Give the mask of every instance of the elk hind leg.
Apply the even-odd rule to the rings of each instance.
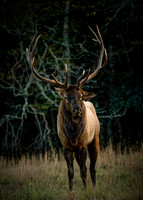
[[[96,184],[96,173],[95,166],[98,154],[99,148],[99,138],[96,138],[96,140],[93,140],[92,143],[88,146],[88,150],[90,161],[90,173],[93,186],[97,185]]]

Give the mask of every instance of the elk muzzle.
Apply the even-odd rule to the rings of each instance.
[[[73,116],[76,116],[77,117],[81,115],[81,109],[79,105],[75,105],[77,106],[74,106],[73,111]]]

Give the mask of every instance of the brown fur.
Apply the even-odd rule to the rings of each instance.
[[[61,142],[63,146],[65,158],[67,162],[69,179],[69,186],[71,190],[73,186],[73,152],[75,152],[75,156],[78,163],[80,167],[81,172],[81,176],[84,186],[86,186],[86,166],[87,148],[88,150],[90,159],[91,159],[90,169],[91,177],[94,186],[95,184],[95,165],[97,158],[99,146],[99,138],[100,126],[95,109],[92,103],[88,101],[80,100],[77,97],[80,95],[78,94],[83,95],[82,91],[74,86],[67,90],[66,91],[62,90],[60,90],[60,94],[64,97],[65,94],[71,99],[75,100],[75,105],[76,103],[80,106],[81,110],[81,114],[75,118],[73,118],[73,114],[70,107],[68,102],[63,98],[59,106],[59,109],[57,119],[57,123],[58,135]],[[87,92],[86,95],[87,97]]]
[[[86,147],[94,140],[98,141],[100,129],[100,126],[99,121],[97,117],[95,109],[92,103],[87,101],[88,102],[83,101],[84,108],[83,110],[83,114],[84,118],[81,119],[84,125],[83,126],[85,127],[81,127],[82,131],[82,132],[78,138],[76,140],[74,144],[72,144],[66,133],[65,128],[65,126],[69,126],[69,124],[66,124],[67,122],[64,115],[63,111],[63,107],[64,101],[62,100],[59,106],[59,109],[57,119],[57,123],[58,135],[63,146],[63,148],[67,149],[69,151],[74,151],[75,144],[80,150],[83,146],[84,148]],[[99,145],[100,144],[96,145],[99,146]],[[98,150],[98,147],[97,148]]]

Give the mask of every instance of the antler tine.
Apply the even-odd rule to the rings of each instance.
[[[42,35],[39,35],[36,40],[35,43],[34,42],[35,38],[35,35],[33,38],[29,46],[29,48],[26,48],[26,57],[29,64],[32,70],[37,77],[42,80],[48,83],[61,87],[65,87],[65,84],[64,84],[60,82],[55,78],[53,74],[52,75],[54,79],[55,80],[49,79],[44,77],[39,74],[38,73],[35,69],[34,66],[34,60],[35,58],[33,56],[35,50],[39,39],[41,36]],[[34,45],[32,44],[34,43]],[[33,45],[33,49],[32,47]],[[67,78],[66,79],[67,81]]]
[[[41,33],[37,38],[34,44],[33,48],[31,52],[31,56],[33,56],[33,54],[36,48],[38,41],[41,36]],[[30,45],[32,46],[33,43],[35,39],[35,36],[34,36],[32,41]],[[31,48],[31,47],[30,46],[30,48]]]
[[[65,64],[66,75],[66,79],[63,85],[65,89],[66,87],[67,89],[67,85],[69,76],[68,71],[67,64]],[[56,78],[53,73],[52,76],[57,84],[58,85],[60,85],[60,83]]]
[[[98,65],[100,67],[102,63],[102,58],[103,58],[104,50],[106,51],[106,49],[104,47],[103,39],[102,39],[98,26],[96,24],[97,32],[98,32],[99,38],[98,37],[97,34],[93,30],[91,27],[89,27],[92,32],[95,36],[96,37],[96,40],[95,39],[92,40],[97,41],[101,46],[102,49],[104,49],[103,51],[100,52],[100,56],[99,56]],[[107,55],[107,52],[106,52],[106,55]],[[99,39],[100,38],[100,39]],[[98,68],[98,67],[97,68]]]
[[[85,72],[85,70],[84,70],[81,76],[78,78],[77,83],[78,87],[82,87],[81,81],[80,81],[83,76],[84,76]],[[89,67],[88,72],[85,78],[84,77],[85,82],[88,78],[90,74],[90,69]]]
[[[96,24],[97,31],[100,39],[101,45],[101,49],[99,58],[98,63],[98,67],[96,68],[100,67],[104,67],[102,65],[102,61],[104,53],[106,50],[104,47],[104,44],[98,27]],[[107,56],[107,51],[106,54]],[[105,60],[106,60],[106,59],[105,58]]]
[[[61,85],[61,84],[56,78],[54,75],[55,74],[50,75],[52,76],[56,84],[57,85]],[[62,86],[63,86],[63,85],[62,84]]]
[[[102,67],[106,66],[108,58],[106,49],[104,50],[105,56],[105,60],[102,66]]]
[[[99,30],[98,26],[96,25],[97,30],[98,34],[98,37],[97,35],[89,26],[89,29],[93,32],[94,36],[95,34],[96,40],[94,38],[94,41],[96,41],[100,44],[101,48],[99,57],[98,61],[98,65],[96,69],[95,69],[93,73],[89,74],[87,78],[86,76],[83,80],[81,80],[79,84],[80,84],[81,87],[88,81],[92,79],[93,77],[97,75],[97,74],[100,70],[101,68],[107,64],[107,53],[105,47],[104,49],[104,45],[102,37]],[[104,54],[105,52],[105,60],[103,66],[102,63]]]
[[[33,44],[35,39],[35,34],[32,39],[28,49],[29,49],[30,52],[31,50],[31,48]]]
[[[80,76],[77,81],[77,86],[80,86],[80,82],[81,78],[85,75],[85,70],[83,70],[82,74]]]
[[[97,35],[90,26],[88,26],[89,28],[95,36],[96,37],[96,41],[94,38],[93,40],[98,42],[100,44],[101,43]],[[97,24],[96,26],[97,30],[99,31]],[[98,33],[99,33],[99,32],[98,31]],[[101,35],[100,34],[100,36],[101,36]]]
[[[33,56],[34,51],[37,45],[38,41],[41,36],[42,35],[39,35],[36,40],[35,43],[34,42],[35,39],[35,36],[33,37],[31,42],[28,49],[27,47],[26,50],[26,54],[27,60],[31,68],[33,69],[34,60],[35,58]],[[31,52],[31,50],[33,43],[34,43],[34,46],[32,50]]]

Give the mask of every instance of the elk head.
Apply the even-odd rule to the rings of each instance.
[[[104,47],[104,45],[98,26],[96,26],[98,34],[98,35],[89,27],[90,29],[93,33],[96,39],[92,39],[95,41],[99,43],[101,47],[98,63],[98,64],[95,70],[91,73],[90,72],[90,67],[86,76],[84,76],[86,71],[83,71],[82,75],[78,78],[77,83],[74,85],[69,85],[68,87],[68,80],[69,76],[67,67],[67,63],[65,66],[66,76],[64,83],[59,82],[53,74],[52,75],[53,79],[46,78],[37,73],[37,72],[34,67],[34,59],[33,55],[39,39],[41,35],[39,35],[35,42],[35,36],[33,39],[28,49],[26,49],[26,54],[27,60],[32,70],[37,77],[42,80],[55,86],[57,87],[55,88],[62,97],[65,102],[67,109],[67,110],[71,111],[72,114],[75,118],[81,115],[82,105],[82,101],[85,99],[94,97],[96,95],[90,94],[82,90],[82,86],[88,81],[95,77],[102,67],[106,65],[107,61],[107,55],[106,50]],[[103,64],[103,57],[105,53],[105,60]],[[33,45],[33,49],[32,47]]]

